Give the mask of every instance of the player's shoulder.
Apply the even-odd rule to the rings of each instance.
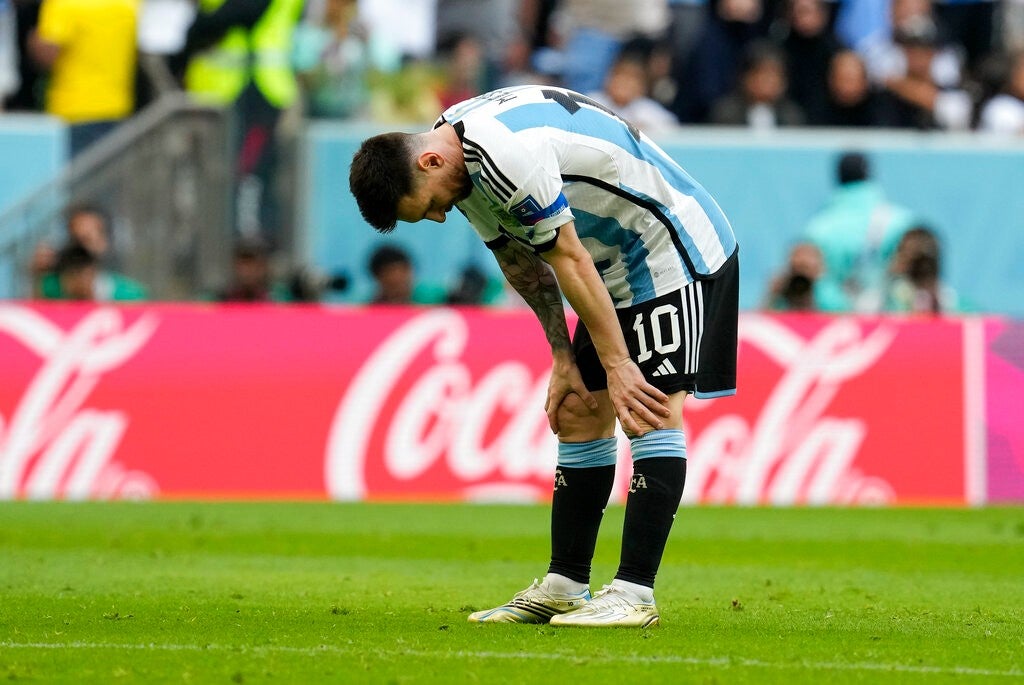
[[[466,152],[485,154],[495,160],[502,160],[517,166],[527,165],[532,167],[538,157],[537,146],[541,144],[535,131],[519,131],[509,128],[499,117],[487,112],[473,112],[453,124]]]

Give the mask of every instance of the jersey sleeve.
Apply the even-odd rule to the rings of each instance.
[[[552,174],[548,167],[538,164],[529,175],[530,183],[514,197],[507,208],[510,214],[517,219],[519,226],[526,234],[531,245],[537,250],[543,252],[553,247],[558,235],[558,228],[574,220],[567,200],[562,191],[562,182],[560,174]]]
[[[480,164],[480,180],[501,204],[507,219],[494,228],[497,232],[529,245],[539,252],[553,248],[561,226],[574,220],[567,200],[562,191],[563,184],[557,159],[551,147],[536,144],[532,138],[517,135],[495,122],[480,131],[463,131],[463,144],[467,159]],[[476,225],[475,217],[470,216],[470,221]]]

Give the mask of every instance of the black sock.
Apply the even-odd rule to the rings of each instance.
[[[614,479],[615,465],[586,468],[574,468],[559,466],[555,473],[555,484],[552,503],[551,526],[551,561],[547,573],[556,573],[581,583],[589,583],[592,558],[594,554],[598,532],[604,510],[608,502]]]
[[[680,503],[686,474],[686,459],[661,457],[640,459],[634,463],[633,475],[627,499],[620,564],[615,578],[653,588],[655,578],[675,515]]]

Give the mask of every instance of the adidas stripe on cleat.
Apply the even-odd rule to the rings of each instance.
[[[578,594],[549,593],[536,578],[530,587],[517,593],[509,602],[496,608],[472,613],[468,617],[468,621],[482,623],[548,623],[553,616],[576,610],[590,600],[589,588]]]

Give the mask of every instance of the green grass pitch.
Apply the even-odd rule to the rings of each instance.
[[[289,503],[0,503],[0,680],[81,683],[677,683],[940,683],[1024,681],[1024,509],[824,509],[682,508],[673,531],[656,590],[664,624],[648,631],[559,629],[543,626],[467,624],[466,613],[501,603],[544,572],[548,549],[548,509],[540,506]],[[609,507],[595,561],[595,586],[610,581],[616,565],[623,509]]]

